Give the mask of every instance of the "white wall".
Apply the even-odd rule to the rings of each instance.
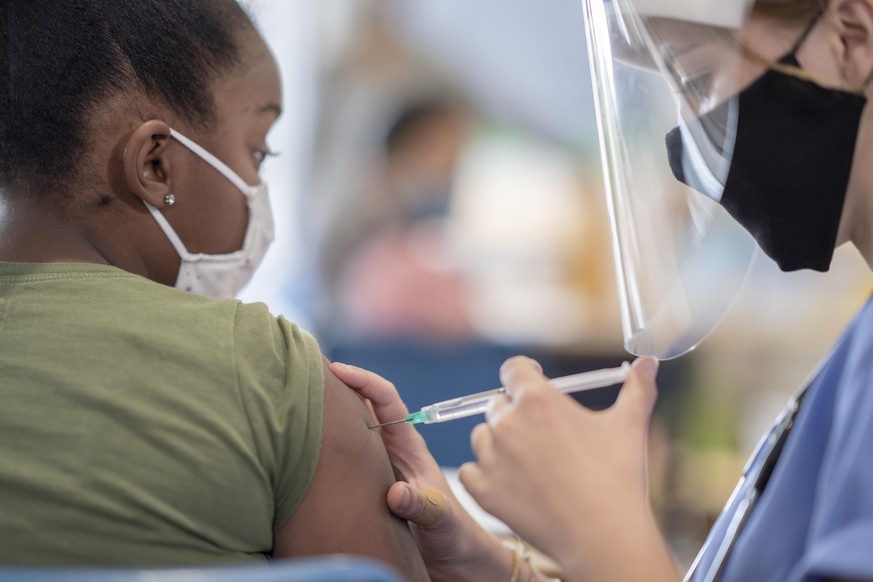
[[[316,3],[309,0],[253,0],[247,4],[279,63],[284,85],[283,115],[268,137],[268,144],[281,156],[266,162],[264,176],[269,185],[276,226],[276,240],[253,280],[239,296],[245,302],[260,301],[267,303],[274,314],[282,314],[305,325],[306,321],[290,299],[288,287],[293,277],[298,276],[302,258],[307,251],[305,242],[301,236],[299,202],[307,185],[311,153],[316,85],[315,39],[316,35],[315,17]]]

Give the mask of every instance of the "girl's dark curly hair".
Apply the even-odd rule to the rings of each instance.
[[[241,64],[240,46],[241,32],[253,30],[252,22],[235,0],[3,0],[0,6],[0,188],[38,192],[71,177],[90,137],[87,133],[89,119],[108,98],[134,90],[162,104],[197,127],[208,129],[215,121],[215,105],[211,88],[215,78]]]

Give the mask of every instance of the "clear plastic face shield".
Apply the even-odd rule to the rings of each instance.
[[[662,359],[676,358],[697,346],[719,323],[736,296],[750,268],[756,249],[755,241],[718,205],[730,166],[736,130],[738,92],[742,85],[743,55],[738,33],[747,17],[747,0],[584,0],[590,62],[595,97],[626,349],[636,355],[650,355]]]

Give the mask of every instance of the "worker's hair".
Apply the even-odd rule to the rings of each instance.
[[[0,5],[0,189],[20,187],[31,193],[58,186],[62,181],[73,177],[83,154],[89,152],[88,122],[106,100],[116,95],[140,93],[185,118],[191,124],[206,131],[215,123],[215,104],[211,90],[214,79],[241,64],[242,32],[253,30],[251,21],[235,0],[1,0]]]
[[[807,22],[825,10],[829,4],[829,0],[757,0],[754,5],[754,10],[757,15],[794,22]]]

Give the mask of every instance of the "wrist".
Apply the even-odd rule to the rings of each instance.
[[[458,556],[437,562],[426,561],[428,572],[431,577],[432,582],[453,582],[491,580],[504,580],[509,581],[512,573],[514,557],[512,550],[504,546],[497,538],[483,530],[479,529],[474,537],[463,545],[467,550],[463,556]]]
[[[600,582],[628,582],[642,580],[649,582],[677,582],[681,577],[666,543],[648,506],[643,510],[630,514],[625,513],[597,530],[584,532],[572,537],[577,543],[575,548],[565,547],[556,559],[566,575],[565,580],[577,582],[595,581]]]

